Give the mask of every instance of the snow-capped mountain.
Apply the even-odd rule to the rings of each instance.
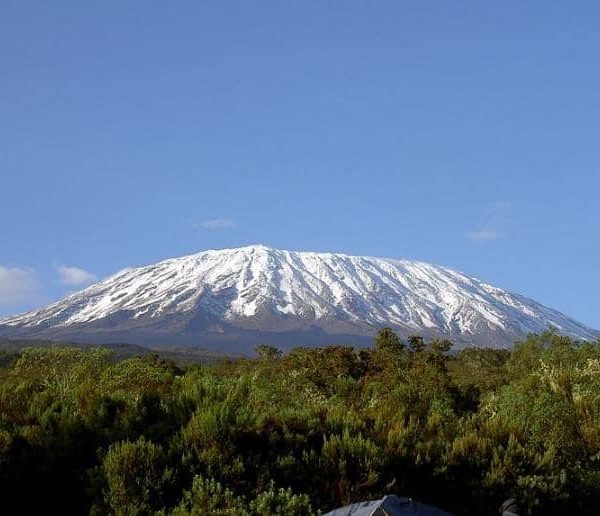
[[[248,351],[258,342],[267,342],[282,346],[333,343],[366,343],[382,326],[391,326],[402,335],[419,334],[429,337],[449,337],[459,343],[505,346],[529,333],[554,328],[560,333],[582,339],[595,339],[599,333],[539,303],[446,268],[415,261],[280,250],[259,246],[207,251],[146,266],[122,271],[64,299],[39,310],[0,320],[0,337],[56,338],[98,342],[125,341],[144,344],[190,344]]]

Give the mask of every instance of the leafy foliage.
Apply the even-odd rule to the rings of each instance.
[[[104,501],[110,510],[117,514],[147,514],[162,499],[164,487],[172,478],[172,473],[169,468],[163,469],[161,457],[162,451],[159,446],[140,437],[136,442],[125,441],[111,445],[102,462],[101,467],[102,477],[105,481]]]
[[[343,504],[393,493],[416,498],[464,515],[492,514],[505,498],[516,497],[524,514],[595,514],[600,503],[600,343],[579,343],[549,332],[516,344],[513,351],[471,348],[451,355],[449,341],[426,342],[416,335],[404,342],[388,328],[378,333],[373,350],[337,346],[319,349],[297,348],[284,355],[268,345],[257,348],[258,359],[225,360],[213,365],[180,367],[155,355],[116,360],[107,349],[27,348],[0,364],[0,479],[5,507],[20,507],[22,512],[46,512],[54,508],[64,513],[123,514],[314,514]]]

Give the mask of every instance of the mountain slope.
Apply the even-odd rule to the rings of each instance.
[[[554,328],[561,333],[583,339],[594,339],[598,333],[552,309],[452,270],[420,262],[322,253],[282,251],[261,246],[203,252],[121,272],[47,307],[0,321],[0,336],[74,338],[92,341],[124,341],[146,343],[211,345],[246,350],[258,342],[270,342],[281,345],[303,345],[339,342],[366,342],[380,326],[391,326],[404,335],[419,333],[429,337],[447,336],[459,342],[489,345],[506,345],[529,333]]]

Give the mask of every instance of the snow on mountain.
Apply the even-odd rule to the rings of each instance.
[[[69,338],[100,341],[157,339],[162,342],[212,344],[227,340],[238,348],[261,341],[277,343],[282,340],[307,345],[315,342],[315,331],[320,335],[319,341],[341,342],[356,337],[371,337],[381,326],[391,326],[404,335],[419,333],[428,336],[447,336],[459,341],[478,344],[505,345],[529,333],[554,328],[560,333],[582,339],[595,339],[598,333],[556,311],[453,270],[421,262],[325,253],[284,251],[258,245],[241,248],[209,251],[123,271],[39,310],[0,320],[0,336]]]

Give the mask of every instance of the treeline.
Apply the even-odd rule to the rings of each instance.
[[[109,350],[113,359],[119,360],[128,358],[145,356],[158,353],[161,357],[169,359],[181,364],[202,363],[213,363],[231,355],[199,347],[170,347],[158,350],[134,344],[119,343],[102,344],[102,348]],[[97,344],[74,342],[67,342],[44,339],[9,339],[0,337],[0,367],[17,355],[24,349],[35,347],[51,348],[58,347],[71,347],[86,350],[97,348]]]
[[[530,337],[512,350],[468,349],[451,355],[449,341],[425,342],[417,336],[402,342],[389,328],[380,331],[372,350],[335,347],[317,349],[297,348],[284,355],[271,346],[259,346],[257,359],[222,360],[218,364],[179,366],[155,355],[115,360],[107,349],[31,348],[0,361],[0,511],[8,513],[113,514],[308,514],[391,493],[408,496],[458,514],[473,515],[495,514],[503,499],[516,497],[523,514],[597,514],[600,503],[600,343],[580,343],[551,333]]]

